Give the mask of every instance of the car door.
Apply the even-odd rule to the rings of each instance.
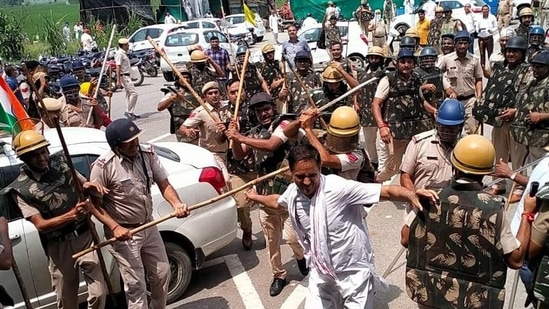
[[[147,40],[147,35],[148,29],[144,28],[146,29],[141,29],[137,31],[130,37],[129,41],[130,43],[129,48],[132,50],[136,51],[144,49],[150,48],[150,44]]]
[[[302,40],[306,40],[310,48],[313,59],[314,64],[324,63],[329,62],[330,58],[327,51],[324,49],[317,48],[317,43],[320,36],[321,31],[321,27],[315,27],[310,29],[309,29],[300,34],[299,39]]]

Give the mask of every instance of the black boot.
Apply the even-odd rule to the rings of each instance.
[[[276,296],[280,294],[286,284],[286,280],[284,279],[278,278],[274,278],[274,279],[270,287],[270,296]]]
[[[309,272],[309,269],[306,264],[306,260],[304,256],[302,259],[296,259],[298,267],[300,271],[303,276],[307,276]]]

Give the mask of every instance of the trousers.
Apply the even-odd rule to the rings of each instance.
[[[130,76],[121,76],[121,84],[123,85],[125,92],[126,96],[126,112],[129,113],[134,114],[135,110],[137,104],[138,94],[132,81]]]

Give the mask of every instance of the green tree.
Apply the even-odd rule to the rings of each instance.
[[[24,37],[22,29],[22,25],[21,21],[12,16],[8,16],[0,12],[0,57],[10,61],[14,60],[18,60],[22,58],[24,49],[23,44]]]

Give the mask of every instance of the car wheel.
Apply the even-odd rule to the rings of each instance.
[[[173,82],[175,80],[174,76],[172,72],[163,72],[163,76],[166,81],[169,82]]]
[[[404,35],[406,32],[410,27],[408,25],[404,24],[401,24],[397,26],[396,27],[397,32],[401,34],[402,35]]]
[[[356,69],[362,69],[364,66],[364,60],[362,56],[354,54],[349,56],[348,57],[352,64],[355,70]]]
[[[144,73],[141,71],[139,71],[139,77],[133,78],[132,77],[132,82],[136,88],[137,87],[140,86],[144,81]]]
[[[175,243],[165,242],[166,250],[170,267],[170,274],[167,299],[167,304],[172,303],[181,298],[181,297],[189,285],[192,275],[193,268],[191,260],[185,249]]]

